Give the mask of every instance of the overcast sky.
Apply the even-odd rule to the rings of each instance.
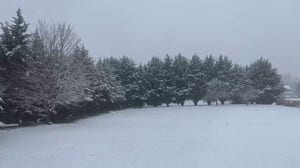
[[[246,64],[255,60],[260,57],[268,58],[281,73],[291,73],[300,77],[300,0],[294,0],[172,0],[51,0],[0,0],[0,21],[8,20],[15,15],[15,11],[19,6],[23,11],[24,17],[33,27],[38,19],[54,22],[65,21],[73,25],[75,30],[79,34],[90,53],[94,58],[113,56],[119,57],[125,54],[139,62],[147,62],[152,55],[163,57],[168,53],[174,55],[180,52],[184,55],[190,57],[196,52],[203,57],[210,54],[217,56],[221,54],[229,56],[236,63]]]

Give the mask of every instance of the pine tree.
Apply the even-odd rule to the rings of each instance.
[[[275,102],[280,96],[283,91],[283,87],[280,76],[277,72],[277,70],[273,68],[271,64],[268,60],[261,58],[249,65],[248,72],[248,78],[251,80],[253,88],[258,91],[258,96],[255,100],[256,103],[261,104],[270,104]]]
[[[2,25],[2,29],[3,33],[2,38],[2,49],[5,52],[7,59],[14,63],[21,63],[25,61],[26,57],[29,53],[29,47],[28,49],[29,43],[29,39],[30,35],[28,32],[28,28],[29,24],[26,23],[22,15],[21,9],[19,8],[16,13],[17,13],[17,17],[13,17],[12,23],[5,22],[7,23],[3,24]]]
[[[135,69],[132,75],[133,76],[130,76],[131,81],[127,85],[128,89],[125,89],[126,93],[126,95],[127,105],[135,107],[143,107],[146,101],[146,92],[144,84],[145,82],[145,71],[143,67],[141,66],[137,67],[135,67]]]
[[[20,64],[24,63],[27,55],[29,54],[29,39],[30,35],[27,30],[29,24],[26,23],[22,15],[21,9],[17,9],[17,16],[13,18],[12,22],[10,24],[9,22],[1,23],[2,34],[0,36],[0,69],[1,75],[0,77],[3,85],[11,85],[13,80],[17,80],[12,78],[14,77],[13,76],[9,74],[12,70],[13,69]]]
[[[117,77],[112,68],[111,65],[107,64],[104,61],[103,64],[99,58],[97,65],[98,74],[99,73],[100,74],[100,78],[99,79],[101,82],[94,86],[96,86],[96,87],[94,96],[99,103],[98,106],[100,106],[100,109],[103,109],[102,105],[107,108],[120,108],[122,104],[126,101],[125,88],[121,85],[121,81],[117,79]]]
[[[12,19],[11,23],[7,22],[1,23],[1,27],[2,31],[0,45],[0,55],[1,63],[0,67],[1,71],[1,84],[3,87],[2,92],[3,90],[2,96],[4,101],[6,105],[6,111],[9,112],[9,115],[18,115],[15,111],[11,112],[13,107],[15,106],[11,100],[19,98],[14,97],[16,91],[20,86],[20,77],[26,75],[27,71],[24,67],[26,67],[26,60],[28,59],[30,39],[30,35],[27,30],[28,29],[28,25],[23,18],[22,13],[19,8],[17,11],[17,16]],[[18,73],[20,75],[14,75]]]
[[[112,71],[113,71],[117,78],[117,79],[121,81],[121,85],[125,88],[125,94],[126,100],[123,105],[125,107],[140,106],[140,103],[137,104],[135,103],[140,101],[140,94],[139,81],[140,81],[137,75],[137,69],[136,65],[133,60],[125,56],[121,57],[123,58],[117,59],[113,58],[105,59],[103,63],[107,64],[112,67]]]
[[[188,86],[189,93],[188,94],[190,99],[193,101],[194,105],[197,105],[200,100],[205,96],[206,92],[206,87],[207,76],[202,71],[203,66],[199,56],[195,54],[192,58],[189,64]]]
[[[90,79],[93,72],[93,63],[92,59],[88,56],[87,50],[83,47],[82,48],[78,47],[73,51],[73,54],[68,57],[65,58],[64,62],[66,63],[63,68],[66,69],[61,71],[59,83],[60,89],[62,94],[58,97],[61,98],[61,102],[66,105],[71,105],[72,103],[76,104],[82,102],[86,97],[86,91],[89,87],[91,82]]]
[[[182,54],[177,54],[179,55],[175,56],[173,64],[173,68],[175,83],[176,88],[175,89],[175,103],[179,104],[183,106],[186,99],[187,99],[188,95],[188,86],[186,80],[187,82],[188,74],[188,62],[187,58],[181,55]]]
[[[161,71],[162,79],[162,99],[162,103],[165,103],[169,108],[170,103],[174,102],[175,100],[174,95],[175,97],[175,90],[176,86],[175,85],[175,81],[173,67],[173,59],[168,55],[166,55],[166,56],[163,63],[162,68],[162,73]]]
[[[5,45],[12,45],[12,37],[9,29],[8,22],[4,23],[0,23],[1,24],[2,34],[0,34],[0,98],[1,100],[0,105],[1,107],[0,114],[3,113],[2,115],[8,115],[4,110],[4,106],[6,105],[3,99],[3,96],[4,92],[10,84],[9,83],[9,73],[8,75],[9,60],[7,56],[8,51]],[[4,118],[9,118],[7,117],[1,117]]]
[[[231,73],[232,66],[232,62],[228,59],[228,57],[220,55],[216,62],[215,63],[216,78],[221,81],[228,82],[229,82]]]
[[[203,99],[204,100],[206,101],[209,106],[213,100],[214,102],[213,97],[209,96],[208,95],[209,87],[211,80],[213,80],[217,76],[216,72],[215,63],[216,62],[214,57],[211,55],[208,56],[207,55],[203,61],[202,66],[202,70],[201,70],[206,76],[205,84],[204,87],[205,85],[206,94]]]
[[[212,80],[206,85],[208,85],[207,88],[207,92],[205,96],[204,95],[203,100],[207,102],[208,105],[211,105],[211,103],[218,100],[218,98],[216,94],[217,94],[217,86],[218,82],[217,84],[218,81],[216,80]]]
[[[1,23],[1,27],[2,33],[0,36],[0,56],[1,76],[4,77],[3,75],[7,73],[7,69],[9,65],[10,61],[9,52],[10,50],[8,49],[12,49],[14,48],[13,43],[11,32],[9,27],[9,23],[6,21],[5,23]]]
[[[231,74],[230,76],[231,92],[231,97],[232,103],[236,104],[240,104],[245,102],[244,101],[242,97],[243,91],[249,84],[247,83],[248,77],[247,79],[246,69],[243,67],[239,65],[234,65],[231,70],[230,73]]]
[[[231,95],[230,92],[230,84],[227,82],[221,81],[218,86],[218,100],[220,101],[223,106],[225,102],[225,101],[229,100]]]
[[[231,70],[230,74],[230,83],[231,93],[230,99],[231,99],[233,104],[240,104],[244,103],[248,104],[250,102],[254,102],[254,100],[257,96],[258,91],[253,88],[253,84],[251,80],[248,77],[246,68],[236,64],[233,67]]]
[[[211,81],[212,79],[216,78],[217,74],[216,73],[215,62],[215,58],[211,55],[206,57],[205,58],[203,61],[202,71],[205,75],[206,73],[207,79],[207,83]]]
[[[216,79],[212,79],[208,84],[208,88],[207,93],[204,97],[204,99],[208,104],[209,106],[212,102],[216,102],[217,105],[219,99],[220,100],[223,105],[227,99],[228,99],[230,95],[228,91],[229,85],[230,84]]]
[[[163,78],[162,73],[163,69],[163,63],[160,58],[156,57],[152,57],[152,58],[147,65],[146,69],[146,73],[148,82],[147,97],[147,103],[148,105],[157,106],[162,104],[163,102],[162,97],[163,99]]]
[[[147,100],[147,90],[146,86],[148,82],[147,80],[146,73],[146,68],[141,63],[137,68],[135,75],[136,82],[135,83],[137,87],[137,97],[135,99],[135,106],[139,107],[143,107],[145,104]]]

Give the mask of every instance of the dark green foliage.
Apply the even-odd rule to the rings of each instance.
[[[254,102],[257,95],[258,91],[253,88],[253,83],[247,76],[247,69],[239,65],[234,65],[230,72],[231,90],[231,99],[233,104],[241,104],[250,102]]]
[[[125,96],[125,90],[123,86],[121,85],[121,81],[117,79],[116,75],[113,72],[113,71],[112,67],[111,67],[100,60],[99,60],[97,64],[97,70],[94,77],[91,88],[92,94],[91,92],[92,100],[94,100],[90,103],[96,103],[96,106],[98,110],[106,110],[114,108],[120,108],[122,104],[126,101]]]
[[[194,55],[191,60],[189,64],[188,87],[188,97],[193,101],[194,105],[197,105],[200,100],[206,95],[207,81],[207,75],[202,72],[203,64],[198,55]]]
[[[221,55],[215,63],[215,66],[216,78],[221,81],[228,82],[229,82],[231,74],[232,64],[232,62],[227,58],[229,57],[224,57]]]
[[[146,71],[144,66],[140,64],[135,74],[136,83],[136,91],[137,95],[135,99],[134,106],[141,107],[143,107],[145,104],[147,99],[146,94],[147,89],[146,87],[148,82],[146,76]]]
[[[179,54],[174,58],[173,67],[174,76],[175,86],[175,103],[179,104],[183,106],[184,104],[184,103],[188,97],[188,83],[186,82],[188,78],[188,59],[180,54]]]
[[[13,100],[20,99],[14,96],[18,95],[15,93],[19,87],[24,84],[20,84],[21,79],[19,78],[26,74],[26,60],[28,59],[29,49],[29,44],[30,46],[29,40],[30,34],[27,32],[28,26],[23,17],[20,8],[17,11],[17,16],[12,19],[11,23],[7,22],[1,24],[2,33],[0,36],[0,85],[4,88],[1,92],[1,96],[2,96],[5,103],[5,111],[10,113],[8,115],[19,115],[16,111],[11,109],[16,106]],[[24,109],[19,109],[19,111],[24,111]]]
[[[17,16],[12,18],[14,19],[10,22],[12,23],[6,22],[3,24],[1,24],[1,28],[3,32],[1,36],[1,48],[5,54],[7,58],[3,58],[7,61],[7,63],[13,62],[14,63],[21,63],[25,61],[26,57],[29,53],[29,47],[28,49],[29,43],[30,38],[29,40],[30,35],[28,32],[28,25],[25,21],[22,15],[22,13],[20,9],[18,9],[17,12]]]
[[[175,82],[175,78],[173,68],[173,59],[168,55],[166,55],[162,66],[162,70],[161,75],[163,80],[162,83],[162,95],[161,100],[162,98],[162,103],[165,103],[168,107],[170,104],[170,103],[174,102],[175,98],[175,87],[176,89]]]
[[[25,21],[19,8],[16,15],[11,22],[5,22],[1,24],[0,43],[0,120],[6,122],[31,121],[43,120],[47,122],[63,122],[100,112],[131,107],[142,107],[146,104],[152,106],[175,103],[183,106],[186,100],[191,100],[196,106],[201,99],[209,104],[214,102],[224,104],[226,100],[235,103],[249,103],[269,104],[275,102],[283,91],[281,79],[277,71],[268,60],[260,59],[249,66],[245,67],[233,64],[229,58],[221,55],[216,59],[211,55],[202,59],[196,54],[190,59],[179,54],[174,57],[166,56],[163,60],[158,57],[154,57],[146,64],[136,64],[133,60],[126,56],[119,58],[112,57],[101,59],[95,64],[92,58],[80,42],[80,38],[72,31],[72,27],[64,23],[48,24],[40,21],[35,32],[31,35],[27,30],[29,25]],[[300,83],[297,89],[300,96]]]
[[[163,67],[163,63],[160,58],[156,57],[152,57],[152,58],[148,64],[147,65],[146,69],[147,87],[147,99],[146,103],[149,105],[156,106],[161,105],[163,102],[163,73],[162,75]]]
[[[118,59],[112,58],[112,57],[108,59],[104,59],[103,64],[110,66],[113,73],[114,74],[116,75],[116,79],[120,81],[122,86],[124,87],[126,101],[124,101],[123,106],[126,107],[131,107],[142,106],[140,105],[144,103],[141,103],[141,98],[145,95],[140,93],[143,88],[140,88],[140,78],[141,78],[137,72],[137,68],[136,65],[133,60],[128,57],[124,56],[122,58]]]
[[[277,70],[273,68],[271,64],[268,60],[261,58],[260,59],[250,65],[248,69],[248,77],[252,82],[252,87],[256,90],[258,91],[258,95],[256,99],[255,100],[256,103],[261,104],[270,104],[275,102],[279,97],[283,91],[283,86],[282,84],[280,75],[278,75]]]
[[[216,77],[217,74],[215,66],[215,58],[211,55],[206,57],[205,58],[203,61],[202,71],[205,75],[206,73],[207,79],[206,83],[207,81],[207,83]]]

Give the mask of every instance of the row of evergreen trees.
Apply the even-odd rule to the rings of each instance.
[[[195,105],[202,100],[208,103],[231,101],[235,103],[243,103],[254,102],[264,104],[274,103],[283,90],[280,77],[269,61],[262,58],[246,67],[235,64],[225,56],[218,57],[208,56],[202,59],[196,54],[190,59],[179,54],[174,57],[168,55],[163,59],[154,56],[147,64],[137,64],[131,59],[125,56],[118,58],[113,57],[102,59],[95,63],[81,43],[79,37],[73,31],[71,26],[64,23],[53,24],[39,22],[34,33],[28,33],[28,25],[23,18],[20,8],[12,21],[1,24],[2,33],[0,35],[0,57],[1,111],[0,120],[7,122],[18,122],[28,120],[59,121],[96,112],[120,108],[141,107],[145,105],[158,106],[164,104],[168,106],[172,103],[183,105],[186,100],[192,100]]]

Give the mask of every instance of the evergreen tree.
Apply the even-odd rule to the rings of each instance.
[[[170,103],[174,102],[175,100],[174,95],[175,97],[175,88],[176,88],[175,84],[175,80],[173,68],[173,59],[168,55],[166,55],[166,56],[163,63],[162,68],[162,73],[161,71],[162,79],[162,103],[165,103],[169,108]]]
[[[147,89],[146,87],[148,83],[146,74],[146,70],[145,66],[144,66],[140,64],[137,68],[137,70],[135,74],[136,83],[137,89],[137,97],[135,99],[135,106],[139,107],[143,107],[145,104],[147,100]]]
[[[7,73],[7,69],[9,65],[10,62],[9,51],[8,49],[13,48],[12,37],[11,32],[9,27],[9,23],[6,21],[5,23],[1,23],[1,27],[2,33],[0,36],[0,56],[1,76],[4,77],[3,75]]]
[[[212,80],[217,77],[215,76],[217,75],[216,73],[215,62],[216,62],[214,57],[211,55],[208,56],[207,55],[203,61],[202,68],[202,72],[206,75],[205,86],[206,94],[203,100],[205,100],[208,104],[209,105],[214,101],[212,97],[208,95],[209,87],[211,80]]]
[[[203,66],[199,56],[195,54],[192,58],[189,64],[188,86],[189,93],[188,94],[190,99],[193,101],[194,105],[197,105],[200,100],[206,95],[206,85],[207,77],[202,71]]]
[[[140,106],[140,103],[136,104],[136,102],[139,102],[140,96],[139,80],[137,74],[137,70],[136,65],[133,60],[125,56],[121,57],[123,58],[118,59],[112,58],[104,60],[104,62],[111,66],[115,75],[116,75],[117,79],[121,81],[121,85],[125,88],[126,102],[124,102],[124,106],[127,107],[136,106]]]
[[[277,70],[273,68],[271,64],[268,60],[261,58],[260,59],[251,64],[248,69],[248,78],[251,80],[253,88],[258,91],[258,97],[255,99],[256,103],[261,104],[270,104],[275,102],[280,96],[283,91],[283,87],[280,76],[277,72]]]
[[[0,36],[0,66],[1,78],[4,85],[11,85],[13,80],[17,80],[12,78],[14,77],[8,73],[22,62],[23,64],[26,58],[26,57],[29,53],[29,39],[30,35],[27,30],[29,24],[26,23],[23,17],[20,9],[18,9],[17,12],[17,16],[13,18],[12,22],[10,24],[9,22],[1,23],[2,34]]]
[[[4,47],[3,45],[6,37],[3,37],[8,34],[4,32],[7,27],[6,25],[5,29],[3,25],[1,27],[4,33],[0,34],[0,87],[0,96],[1,98],[4,91],[5,91],[7,86],[8,86],[8,73],[7,69],[8,65],[8,59],[5,52]]]
[[[217,93],[218,80],[216,80],[214,79],[210,81],[207,85],[208,85],[207,88],[207,92],[205,96],[204,95],[203,100],[207,102],[208,105],[211,105],[211,103],[218,100]]]
[[[240,90],[240,95],[242,100],[242,104],[243,103],[248,105],[250,101],[251,104],[252,103],[254,102],[258,95],[258,91],[254,89],[251,85],[245,85],[245,87]]]
[[[13,17],[13,19],[11,23],[6,22],[5,24],[1,24],[1,26],[3,33],[1,39],[2,39],[1,44],[1,48],[3,53],[4,52],[7,58],[5,59],[9,61],[8,63],[12,62],[13,63],[21,63],[25,61],[26,57],[29,53],[29,39],[30,35],[28,32],[28,28],[29,24],[26,23],[22,15],[21,9],[18,9],[16,13],[17,13],[17,17]]]
[[[231,73],[232,66],[232,62],[227,58],[229,57],[223,57],[221,54],[215,63],[216,78],[221,81],[228,82],[229,82]]]
[[[179,55],[175,56],[173,64],[173,68],[175,83],[175,103],[179,104],[183,106],[186,99],[187,99],[188,95],[188,86],[186,80],[187,82],[188,74],[188,62],[187,58],[181,55],[182,54],[177,54]]]
[[[231,96],[232,103],[236,104],[240,104],[244,103],[248,104],[248,102],[254,102],[254,100],[256,97],[258,92],[251,86],[253,86],[252,82],[248,77],[246,68],[239,65],[234,65],[230,72]]]
[[[230,96],[228,91],[229,85],[230,84],[216,79],[212,79],[208,84],[208,88],[207,93],[204,97],[204,99],[208,104],[209,106],[212,102],[216,102],[217,105],[219,99],[223,105],[225,102],[229,97]]]
[[[163,63],[160,58],[156,57],[152,57],[152,58],[149,63],[148,62],[146,69],[148,70],[146,71],[148,83],[147,96],[147,103],[148,105],[157,106],[162,104],[163,102],[162,97],[163,99],[163,80],[162,75],[163,67]]]
[[[141,107],[146,104],[154,106],[158,106],[164,103],[168,106],[172,103],[184,105],[185,100],[190,99],[196,105],[201,99],[206,101],[209,105],[213,102],[224,104],[228,100],[232,100],[232,103],[252,103],[269,104],[275,102],[283,92],[283,88],[280,77],[269,61],[261,58],[249,66],[244,67],[232,64],[228,57],[221,55],[216,59],[211,55],[202,60],[195,54],[190,60],[180,54],[172,58],[167,55],[164,60],[154,56],[146,65],[137,66],[133,60],[127,57],[99,59],[96,65],[86,49],[82,47],[80,39],[69,24],[64,23],[52,24],[44,22],[39,22],[36,31],[32,34],[28,33],[28,27],[19,8],[17,14],[10,22],[1,23],[0,46],[0,104],[1,120],[3,120],[3,111],[10,115],[6,121],[15,122],[19,120],[24,121],[29,115],[31,120],[44,119],[48,122],[68,118],[73,115],[83,116],[89,113],[127,107]]]
[[[216,78],[217,74],[216,73],[215,62],[215,58],[211,55],[206,57],[205,58],[203,61],[202,71],[205,75],[206,73],[207,79],[206,83],[207,81],[207,83],[211,81],[212,79]]]
[[[243,91],[249,84],[248,85],[248,80],[245,68],[240,66],[241,65],[234,65],[231,70],[230,73],[231,74],[230,76],[231,92],[231,97],[232,103],[236,104],[240,104],[244,102],[242,97]]]
[[[232,97],[232,93],[235,86],[233,83],[232,78],[232,67],[233,69],[232,61],[228,59],[228,57],[220,55],[215,65],[216,73],[216,78],[221,81],[224,88],[223,91],[223,97],[218,99],[220,100],[223,105],[225,101],[230,99]]]
[[[12,19],[11,23],[7,22],[1,23],[1,27],[2,31],[0,45],[0,69],[1,73],[0,78],[1,85],[3,86],[2,92],[2,96],[4,101],[6,105],[6,111],[11,113],[9,115],[18,115],[10,109],[16,105],[10,100],[15,100],[19,98],[14,97],[15,93],[18,89],[20,84],[20,77],[25,75],[28,71],[23,67],[26,67],[26,60],[28,59],[30,39],[30,35],[27,30],[28,29],[28,25],[23,18],[22,13],[19,8],[17,11],[17,16]],[[18,73],[20,75],[14,75]]]
[[[100,58],[97,64],[97,71],[96,76],[94,80],[92,88],[91,87],[92,93],[92,98],[93,102],[97,108],[97,110],[105,110],[117,108],[120,108],[121,106],[125,101],[126,100],[125,95],[125,90],[123,86],[121,85],[121,81],[117,79],[115,74],[113,73],[112,66],[111,68],[108,64],[104,64]]]
[[[220,101],[223,106],[225,102],[225,101],[229,100],[231,95],[230,92],[230,84],[228,82],[220,81],[219,85],[218,86],[218,96],[217,96],[219,101]]]

